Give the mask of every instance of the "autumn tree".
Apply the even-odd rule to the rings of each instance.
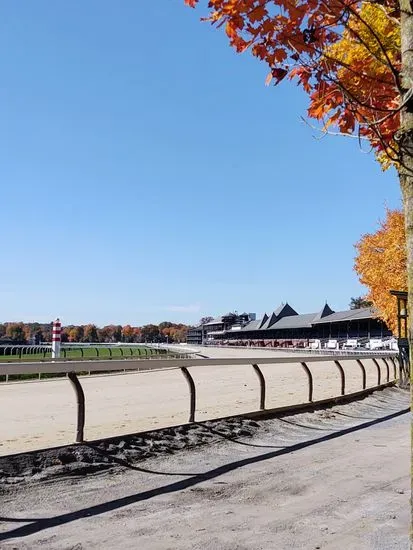
[[[169,327],[165,327],[161,329],[161,325],[159,325],[161,338],[163,342],[164,341],[169,342],[169,343],[174,341],[175,329],[173,326]]]
[[[104,343],[117,342],[121,340],[122,327],[114,325],[107,325],[102,328],[97,328],[98,340],[99,342]]]
[[[178,342],[185,342],[187,337],[188,327],[185,325],[180,324],[171,329],[173,331],[172,333],[173,341]]]
[[[62,328],[61,337],[61,341],[67,343],[65,342],[70,342],[70,332],[73,327],[71,326],[67,326]]]
[[[122,326],[120,325],[115,325],[113,328],[113,341],[116,342],[121,342],[122,336]]]
[[[167,321],[162,321],[164,322],[159,323],[158,327],[160,331],[164,331],[162,330],[167,329],[172,327],[175,325],[171,322]]]
[[[144,340],[149,341],[165,342],[167,339],[171,342],[176,341],[185,341],[188,326],[166,321],[158,325],[150,324],[143,327],[136,327],[129,325],[108,325],[98,329],[95,324],[81,325],[68,325],[62,328],[62,342],[83,342],[87,343],[98,342],[102,343],[125,342],[130,343]],[[0,338],[10,339],[18,343],[24,343],[34,339],[36,344],[43,342],[51,342],[51,336],[52,324],[28,323],[4,323],[0,325]]]
[[[31,324],[22,324],[23,331],[24,335],[24,340],[26,343],[30,343],[32,336],[32,331]]]
[[[5,335],[12,340],[17,343],[22,344],[26,342],[25,331],[25,327],[23,323],[7,323]]]
[[[397,307],[396,300],[389,293],[390,289],[407,290],[407,274],[406,265],[407,261],[404,216],[400,210],[386,210],[386,216],[375,233],[364,235],[356,245],[357,253],[355,268],[362,284],[366,285],[369,290],[366,298],[371,300],[382,318],[393,332],[397,332]]]
[[[125,342],[134,342],[135,334],[134,328],[129,325],[125,325],[122,329],[122,341]]]
[[[101,328],[97,328],[97,332],[98,342],[100,343],[111,342],[110,335],[109,327],[107,326],[105,326]]]
[[[159,341],[160,335],[159,329],[157,325],[151,324],[147,324],[149,325],[144,325],[141,329],[141,335],[142,339],[144,342],[148,342]]]
[[[53,324],[51,323],[46,324],[42,325],[42,331],[44,340],[42,341],[47,342],[51,342],[52,338],[52,334]]]
[[[84,327],[84,335],[82,340],[83,342],[92,343],[97,342],[98,338],[97,333],[97,329],[95,325],[93,324],[89,324]]]
[[[84,330],[83,326],[75,326],[69,330],[68,336],[70,342],[79,342],[83,341],[84,334]]]
[[[410,319],[413,319],[413,4],[408,0],[380,0],[374,1],[341,0],[209,0],[205,19],[217,27],[224,28],[230,43],[237,52],[249,51],[269,67],[267,82],[277,84],[287,77],[300,85],[309,96],[308,116],[318,122],[320,130],[358,138],[359,142],[369,144],[384,168],[392,164],[398,173],[403,199],[406,240]],[[185,0],[186,4],[195,7],[200,0]],[[408,337],[412,340],[412,328]]]

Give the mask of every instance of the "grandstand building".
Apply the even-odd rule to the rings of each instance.
[[[279,306],[276,310],[269,314],[265,314],[261,319],[256,319],[254,314],[241,314],[231,313],[217,318],[204,325],[188,330],[187,343],[192,344],[213,343],[283,347],[305,347],[315,340],[325,341],[330,340],[344,341],[354,339],[362,343],[373,338],[382,338],[391,337],[392,333],[382,321],[377,318],[377,314],[373,308],[365,308],[334,312],[326,303],[319,312],[299,314],[287,303]]]

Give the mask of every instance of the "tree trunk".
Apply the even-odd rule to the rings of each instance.
[[[412,360],[413,356],[412,344],[413,338],[412,323],[413,319],[413,98],[403,108],[401,112],[401,119],[399,141],[401,162],[399,169],[399,176],[402,193],[405,218],[407,257],[408,291],[408,312],[409,316],[408,335],[410,350],[411,402],[413,406],[412,378],[413,366]],[[401,22],[401,79],[403,91],[401,102],[413,85],[413,13],[411,0],[400,0]],[[411,444],[412,448],[411,469],[411,483],[413,489],[413,424],[411,430]],[[411,509],[412,519],[410,533],[412,541],[413,512],[412,499],[411,493]]]

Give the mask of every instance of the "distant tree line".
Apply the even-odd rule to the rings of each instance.
[[[185,342],[188,326],[165,321],[158,325],[150,324],[139,327],[115,325],[108,325],[100,328],[93,324],[81,325],[69,325],[62,328],[62,342],[79,342],[89,343],[93,342],[106,343],[115,343],[119,342],[132,343],[157,342],[161,343],[170,342]],[[52,336],[52,323],[45,324],[39,323],[7,322],[0,325],[0,343],[11,342],[18,344],[39,344],[43,342],[51,342]]]

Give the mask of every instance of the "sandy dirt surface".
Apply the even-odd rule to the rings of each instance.
[[[179,370],[85,377],[81,378],[86,400],[86,416],[85,437],[89,440],[180,424],[188,420],[189,397],[187,384]],[[49,380],[0,384],[0,455],[72,443],[74,439],[76,416],[76,404],[73,390],[68,379]],[[257,410],[259,405],[259,387],[258,380],[250,364],[244,366],[200,367],[191,369],[197,388],[197,421],[242,413]],[[308,381],[297,356],[297,364],[261,366],[267,382],[267,408],[302,403],[308,401]],[[314,377],[314,400],[340,395],[340,382],[339,373],[333,362],[326,363],[316,362],[310,364]],[[279,356],[285,356],[289,353],[279,351],[207,348],[199,350],[213,358],[228,357],[241,358]],[[361,371],[355,360],[342,362],[346,372],[346,393],[361,390]],[[367,386],[377,385],[377,370],[372,362],[366,360]],[[385,365],[380,361],[383,381],[386,375]]]
[[[221,442],[139,462],[126,468],[117,468],[103,474],[29,483],[7,488],[0,501],[1,526],[0,545],[2,549],[88,550],[97,548],[159,550],[317,550],[406,550],[408,546],[409,514],[409,430],[410,416],[406,411],[409,401],[409,393],[394,389],[387,389],[362,400],[324,410],[259,421],[253,437],[229,441],[223,436]]]

